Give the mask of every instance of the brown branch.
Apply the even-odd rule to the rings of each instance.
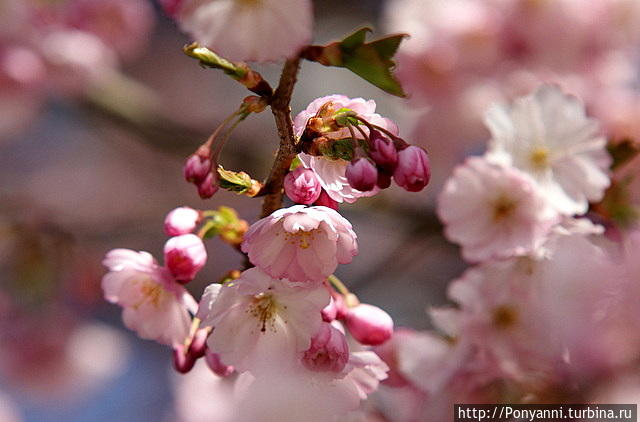
[[[264,189],[266,195],[263,201],[261,217],[266,217],[282,206],[283,190],[283,181],[287,171],[296,153],[296,141],[291,114],[290,103],[300,64],[300,58],[296,57],[286,61],[279,83],[270,103],[280,139],[279,148]]]

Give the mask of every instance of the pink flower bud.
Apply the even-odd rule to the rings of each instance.
[[[200,329],[196,331],[196,332],[189,346],[187,353],[195,359],[201,358],[205,355],[206,347],[206,342],[209,332],[205,329]]]
[[[207,255],[206,250],[202,241],[199,237],[193,234],[186,234],[170,238],[166,243],[164,247],[164,255],[165,265],[169,271],[175,278],[178,282],[186,283],[192,280],[205,264],[207,259]]]
[[[197,184],[197,188],[199,196],[203,199],[207,199],[212,197],[219,189],[218,183],[217,172],[215,174],[212,172],[206,176],[204,180]]]
[[[398,152],[398,164],[394,172],[394,178],[397,184],[406,190],[412,192],[416,192],[421,190],[429,183],[431,170],[429,159],[426,151],[420,147],[414,146],[410,146]]]
[[[284,180],[284,186],[285,192],[290,199],[295,202],[300,204],[309,205],[315,202],[321,194],[322,189],[319,181],[314,171],[300,167],[295,170],[287,174]]]
[[[179,372],[184,374],[189,372],[195,364],[195,360],[190,354],[185,352],[185,348],[183,344],[179,344],[173,347],[173,360],[174,368]]]
[[[364,158],[357,158],[348,165],[345,172],[346,177],[350,185],[357,190],[364,192],[372,190],[375,186],[378,178],[378,172],[374,163],[370,159]]]
[[[338,311],[335,300],[332,298],[330,298],[330,302],[326,307],[322,309],[321,313],[323,321],[327,322],[331,322],[335,320],[337,316]]]
[[[343,320],[346,316],[348,312],[348,308],[345,303],[344,298],[341,294],[337,293],[336,293],[332,295],[332,298],[335,303],[336,311],[336,319],[339,320]]]
[[[323,322],[318,333],[312,338],[310,348],[304,354],[302,360],[303,364],[311,371],[322,372],[329,371],[337,373],[341,372],[347,364],[349,357],[349,349],[344,334],[329,324],[330,323]]]
[[[204,180],[211,173],[213,166],[212,161],[205,155],[197,152],[191,155],[186,161],[182,171],[187,182],[198,184]]]
[[[371,131],[371,148],[369,152],[369,155],[379,167],[380,167],[391,172],[395,169],[398,161],[398,153],[394,144],[392,141],[384,137],[378,131]]]
[[[164,222],[164,229],[166,234],[170,236],[176,236],[193,232],[200,218],[200,213],[197,211],[189,207],[180,207],[173,210],[169,213],[167,215]]]
[[[339,204],[330,197],[329,196],[323,188],[318,198],[314,204],[316,206],[324,206],[332,209],[337,211],[339,208]]]
[[[226,377],[232,374],[235,370],[233,366],[229,366],[222,363],[218,354],[206,349],[205,354],[205,360],[209,368],[217,375],[222,377]]]
[[[349,331],[356,340],[362,344],[375,346],[385,342],[393,335],[393,320],[385,311],[375,306],[367,304],[361,304],[350,308],[345,318],[346,325]]]

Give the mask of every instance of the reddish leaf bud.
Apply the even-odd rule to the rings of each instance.
[[[378,177],[378,172],[376,166],[370,159],[364,158],[357,158],[348,165],[345,172],[346,177],[349,183],[353,188],[364,192],[372,190],[376,185]]]
[[[420,147],[414,146],[410,146],[398,152],[398,163],[393,175],[396,183],[407,191],[414,192],[422,190],[428,183],[430,179],[430,162],[426,151]]]
[[[169,271],[175,278],[178,282],[186,283],[192,280],[205,264],[207,259],[207,255],[206,250],[202,241],[199,237],[193,234],[186,234],[174,237],[167,241],[164,247],[164,255],[165,265]]]
[[[349,309],[345,319],[345,323],[349,331],[356,340],[362,344],[375,346],[382,344],[388,340],[393,335],[393,320],[385,311],[375,306],[367,304],[360,304]]]

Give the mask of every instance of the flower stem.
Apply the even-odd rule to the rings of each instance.
[[[280,139],[280,145],[268,178],[265,183],[264,190],[266,195],[263,201],[261,217],[266,217],[282,206],[283,191],[283,180],[290,165],[296,154],[296,140],[291,115],[290,102],[300,65],[300,58],[296,57],[286,61],[281,76],[279,84],[272,98],[270,103]]]

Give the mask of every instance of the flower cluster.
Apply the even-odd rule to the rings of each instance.
[[[376,103],[372,100],[367,101],[361,98],[351,99],[342,95],[330,95],[315,100],[294,118],[294,128],[301,141],[303,151],[298,157],[304,167],[312,170],[314,174],[302,171],[294,172],[288,183],[287,193],[292,201],[303,204],[309,203],[310,198],[328,198],[334,203],[354,203],[358,198],[371,196],[390,186],[392,177],[399,186],[410,192],[420,191],[429,183],[431,172],[429,158],[424,149],[407,143],[398,136],[398,129],[394,122],[375,113]]]
[[[493,107],[485,118],[493,135],[486,155],[471,158],[455,169],[439,197],[438,210],[447,238],[461,245],[463,256],[474,265],[448,287],[448,296],[457,306],[431,309],[430,316],[436,331],[420,332],[404,329],[395,332],[390,342],[375,350],[390,367],[389,377],[377,394],[378,411],[392,420],[407,421],[451,418],[452,403],[467,403],[535,400],[568,401],[592,394],[593,385],[633,368],[640,341],[628,331],[638,312],[630,307],[637,287],[637,233],[626,235],[623,249],[604,238],[605,229],[584,217],[589,201],[599,201],[609,183],[609,159],[595,122],[586,117],[583,105],[554,86],[544,85],[528,96],[517,99],[511,106]]]

